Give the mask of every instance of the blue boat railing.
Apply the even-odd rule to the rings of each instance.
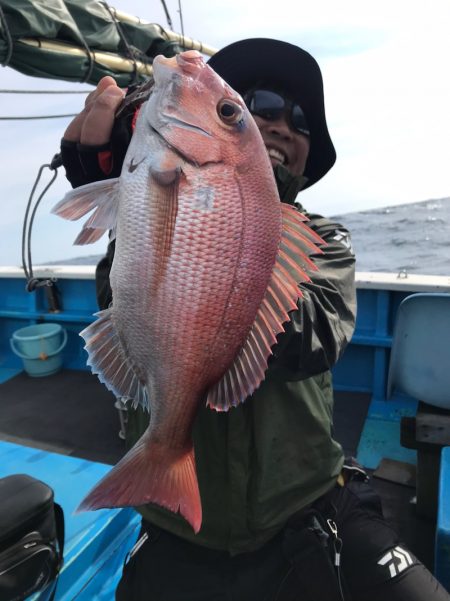
[[[357,290],[358,312],[355,334],[344,355],[334,370],[334,385],[337,390],[343,390],[370,393],[375,401],[386,401],[387,370],[397,307],[405,297],[414,292],[441,291],[450,291],[450,277],[411,275],[399,277],[394,274],[368,273],[357,273]],[[68,330],[69,341],[64,352],[64,366],[69,369],[88,369],[82,341],[78,336],[79,332],[96,318],[92,316],[97,310],[95,291],[95,266],[48,266],[34,269],[36,277],[55,277],[62,309],[59,313],[49,312],[45,288],[39,288],[30,294],[25,288],[25,279],[21,268],[0,267],[0,367],[20,367],[20,361],[9,351],[9,339],[15,329],[40,322],[59,322]]]
[[[359,273],[356,280],[358,309],[356,328],[351,342],[333,371],[335,390],[369,394],[371,400],[358,449],[357,459],[368,468],[376,468],[383,457],[411,463],[416,463],[416,451],[400,446],[400,417],[416,414],[417,400],[397,394],[390,399],[386,399],[388,371],[393,331],[398,308],[403,299],[415,292],[450,292],[450,277],[411,275],[400,277],[393,274]],[[20,268],[0,268],[0,383],[22,370],[21,360],[10,350],[9,340],[17,329],[37,323],[58,322],[68,331],[68,342],[63,351],[63,366],[68,369],[87,370],[87,356],[79,332],[95,319],[94,314],[97,310],[95,290],[95,266],[52,266],[35,269],[35,276],[44,278],[55,277],[62,311],[50,312],[45,291],[42,287],[32,293],[26,292],[24,275]],[[450,564],[450,508],[440,503],[436,539],[436,568],[441,577]],[[446,448],[442,474],[442,490],[448,491],[450,483],[449,455]],[[450,582],[445,583],[450,589]]]

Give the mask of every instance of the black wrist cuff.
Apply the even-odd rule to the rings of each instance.
[[[75,188],[87,183],[85,174],[80,162],[77,146],[77,143],[66,140],[63,138],[60,143],[61,153],[61,160],[66,172],[66,176],[73,188]]]
[[[111,175],[111,171],[105,172],[100,163],[99,158],[99,153],[110,151],[112,156],[112,144],[109,142],[101,145],[93,145],[77,144],[77,148],[80,162],[86,177],[86,183],[107,179],[114,176]]]

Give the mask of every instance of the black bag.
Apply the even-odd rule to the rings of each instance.
[[[64,529],[64,518],[62,508],[53,501],[53,490],[44,483],[27,475],[14,475],[0,479],[0,601],[20,601],[37,591],[45,589],[53,580],[53,586],[49,588],[51,593],[49,599],[54,598],[57,577],[63,561]]]

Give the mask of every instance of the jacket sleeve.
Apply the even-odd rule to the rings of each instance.
[[[303,379],[330,369],[339,359],[352,336],[354,330],[356,311],[355,266],[355,258],[351,245],[349,232],[341,225],[317,215],[308,215],[310,220],[308,225],[327,242],[322,249],[324,253],[311,256],[319,269],[310,276],[312,281],[302,286],[303,297],[299,302],[297,311],[292,312],[284,333],[279,336],[278,343],[274,350],[273,362],[288,368],[294,372],[297,378]]]

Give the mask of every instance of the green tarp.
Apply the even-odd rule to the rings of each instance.
[[[125,86],[143,77],[135,72],[125,73],[112,66],[107,66],[89,58],[88,50],[106,53],[148,64],[152,62],[154,56],[161,54],[172,56],[181,50],[176,43],[168,40],[160,26],[155,24],[132,24],[116,21],[107,4],[94,0],[0,0],[0,62],[27,75],[73,81],[82,81],[95,84],[105,75],[113,75],[120,86]],[[76,47],[83,51],[82,55],[63,52],[60,46],[55,50],[38,46],[43,42],[56,42],[68,48]],[[20,41],[25,38],[36,40],[36,46],[31,46]]]

